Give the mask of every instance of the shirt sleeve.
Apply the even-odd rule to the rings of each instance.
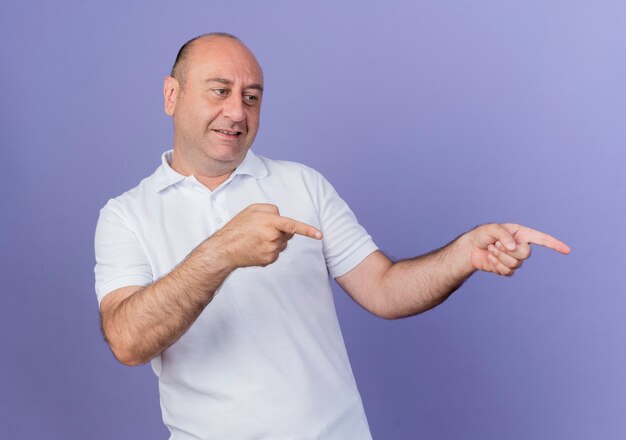
[[[150,263],[136,235],[128,225],[119,206],[115,200],[111,200],[100,212],[95,234],[95,250],[96,264],[94,269],[95,275],[95,287],[98,303],[109,293],[120,288],[134,285],[143,286],[153,282],[153,275]]]
[[[321,229],[324,235],[323,240],[323,250],[328,270],[333,278],[340,277],[353,269],[369,255],[378,249],[371,237],[367,232],[358,222],[355,216],[345,201],[340,197],[332,186],[322,175],[318,174],[318,202],[320,217]]]

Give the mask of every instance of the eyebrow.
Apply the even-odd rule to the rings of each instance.
[[[210,78],[205,81],[208,82],[216,82],[227,85],[232,85],[233,83],[234,82],[228,79],[217,77],[214,78]],[[260,84],[258,84],[254,83],[256,84],[251,84],[244,87],[244,89],[256,89],[260,91],[263,91],[263,86]]]

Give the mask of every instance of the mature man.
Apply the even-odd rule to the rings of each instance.
[[[318,172],[302,165],[255,156],[250,149],[258,130],[264,75],[253,54],[237,38],[226,34],[208,34],[189,41],[181,48],[171,74],[164,81],[165,112],[174,119],[174,150],[164,153],[159,169],[135,188],[108,202],[101,212],[96,233],[96,286],[105,337],[118,361],[131,366],[151,361],[159,382],[163,419],[175,439],[366,439],[371,437],[338,325],[329,282],[329,273],[362,306],[376,315],[390,319],[414,315],[440,304],[477,269],[510,276],[530,254],[530,242],[568,253],[567,245],[541,232],[514,224],[488,224],[466,233],[443,248],[418,258],[392,263],[375,245],[341,198]]]

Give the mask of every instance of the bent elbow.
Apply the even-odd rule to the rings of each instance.
[[[126,352],[117,352],[112,349],[113,354],[117,361],[126,366],[133,367],[142,365],[147,362]]]
[[[396,309],[381,301],[377,304],[371,306],[366,309],[375,316],[387,320],[394,320],[402,318],[405,316]]]
[[[383,310],[375,312],[371,312],[376,316],[386,320],[395,320],[400,319],[405,317],[406,316],[396,311],[388,309],[389,310]]]
[[[116,348],[111,345],[111,350],[116,360],[122,364],[130,367],[139,366],[144,364],[151,359],[144,359],[143,357],[139,356],[131,350],[125,349]]]
[[[116,360],[122,364],[128,366],[138,366],[144,364],[151,359],[146,359],[133,349],[132,346],[117,339],[105,336],[105,339],[108,344],[111,351]]]
[[[370,312],[376,316],[388,320],[396,320],[418,315],[434,307],[440,303],[415,305],[411,307],[400,305],[392,301],[388,301],[386,302],[380,302],[376,307],[371,309]]]

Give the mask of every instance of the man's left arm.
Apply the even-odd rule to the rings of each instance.
[[[393,263],[380,250],[371,254],[352,270],[336,279],[340,285],[355,301],[374,314],[389,319],[395,319],[414,315],[434,307],[442,303],[476,271],[490,272],[505,276],[511,276],[531,254],[531,244],[537,244],[565,254],[569,253],[570,249],[566,244],[547,234],[524,226],[513,224],[486,224],[478,227],[462,235],[440,249],[418,257]]]

